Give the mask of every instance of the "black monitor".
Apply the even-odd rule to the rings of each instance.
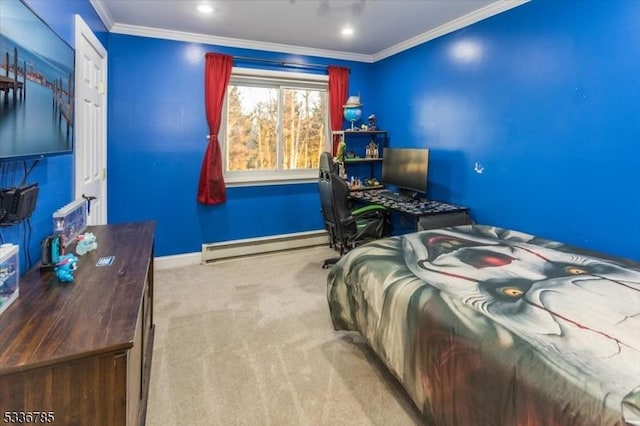
[[[428,162],[429,156],[429,150],[425,148],[384,148],[382,166],[382,184],[397,186],[400,191],[405,192],[411,192],[425,194],[427,190]]]

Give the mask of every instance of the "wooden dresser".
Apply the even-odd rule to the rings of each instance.
[[[48,414],[30,422],[66,425],[143,425],[145,420],[154,331],[153,312],[153,254],[155,222],[143,222],[89,227],[86,231],[96,234],[98,248],[80,257],[74,282],[61,284],[51,271],[42,272],[36,267],[21,277],[18,298],[0,317],[0,423],[16,423],[10,420],[38,412]],[[114,255],[111,266],[97,266],[99,261]]]

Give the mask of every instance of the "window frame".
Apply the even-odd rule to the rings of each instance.
[[[279,90],[284,89],[318,89],[326,92],[325,129],[325,145],[323,150],[329,150],[331,142],[331,135],[329,111],[329,102],[328,75],[245,68],[233,67],[230,79],[229,85],[237,84],[260,87],[273,87],[277,85]],[[227,171],[227,161],[228,157],[226,136],[227,128],[228,99],[225,93],[220,130],[218,136],[221,151],[223,176],[227,186],[246,186],[309,183],[317,180],[317,169],[293,170]],[[282,128],[281,123],[282,119],[279,115],[277,124],[278,145],[276,150],[279,162],[282,154]],[[279,109],[280,114],[282,110],[282,98],[278,95]]]

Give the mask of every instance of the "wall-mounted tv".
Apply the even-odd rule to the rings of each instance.
[[[74,97],[74,50],[61,38],[21,0],[0,0],[0,161],[20,160],[69,153],[73,151]]]

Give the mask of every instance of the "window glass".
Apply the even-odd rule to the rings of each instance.
[[[317,179],[318,160],[321,152],[328,149],[329,135],[328,125],[327,86],[326,78],[319,82],[317,76],[307,76],[295,73],[296,78],[290,78],[291,73],[266,73],[257,76],[247,75],[233,75],[227,90],[223,126],[221,130],[226,183],[241,183],[302,180]]]
[[[326,144],[326,94],[317,90],[288,88],[283,90],[283,98],[284,102],[283,115],[283,169],[302,169],[317,168],[319,156]]]
[[[227,171],[276,170],[277,142],[278,99],[278,90],[273,88],[231,85],[228,87],[227,104],[228,111],[227,118],[227,131],[226,140],[228,157]]]

